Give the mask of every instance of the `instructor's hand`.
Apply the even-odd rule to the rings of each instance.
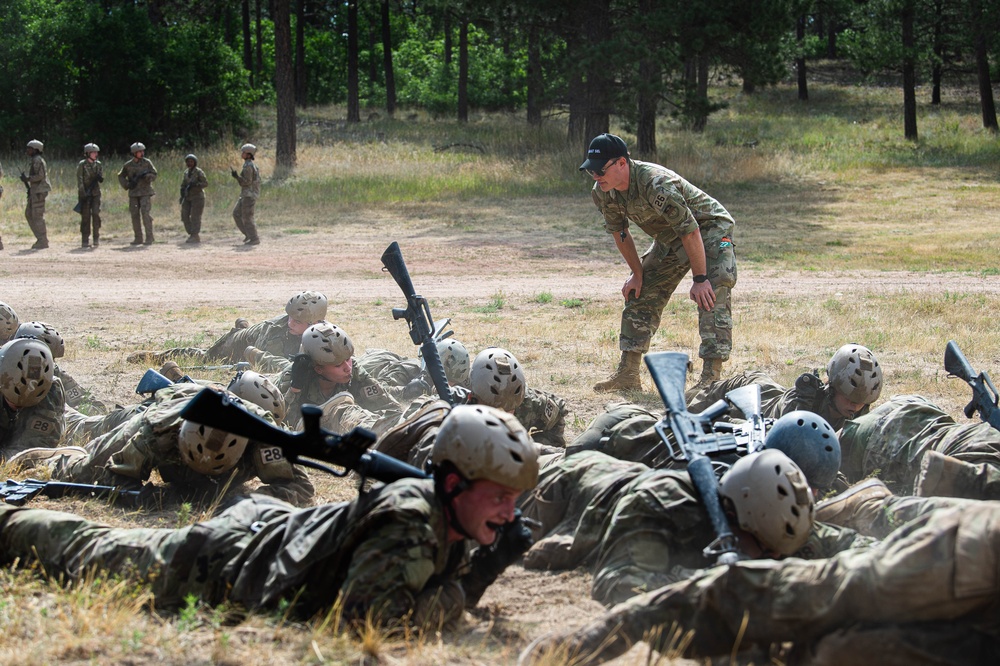
[[[689,294],[691,299],[697,304],[699,308],[708,311],[714,307],[716,300],[715,293],[709,281],[699,283],[693,283]]]
[[[641,273],[637,274],[633,273],[629,277],[625,282],[622,288],[622,293],[627,303],[630,299],[630,293],[634,291],[634,297],[638,298],[641,292],[643,277]]]

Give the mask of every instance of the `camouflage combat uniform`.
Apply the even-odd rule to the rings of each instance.
[[[95,483],[107,485],[126,485],[146,482],[155,468],[163,480],[186,493],[214,496],[232,477],[231,488],[255,478],[260,478],[265,484],[254,491],[299,504],[307,504],[315,492],[306,472],[286,461],[279,448],[251,441],[233,471],[212,477],[195,472],[181,458],[178,443],[178,434],[183,420],[179,413],[203,387],[197,384],[180,383],[156,391],[153,404],[118,427],[86,444],[87,455],[77,453],[60,455],[47,461],[53,479],[78,483]],[[246,409],[273,424],[274,420],[271,414],[251,403],[243,402]]]
[[[134,187],[128,190],[129,208],[134,236],[133,244],[141,243],[152,244],[154,240],[153,227],[153,218],[151,214],[151,199],[156,194],[151,183],[157,178],[157,171],[149,159],[144,157],[139,160],[131,159],[124,164],[118,175],[118,180],[123,189],[127,189],[129,180],[138,179]],[[143,241],[143,228],[145,232],[145,241]],[[140,174],[146,174],[140,178]]]
[[[204,191],[208,186],[207,176],[200,167],[195,166],[184,171],[181,184],[182,197],[181,208],[181,218],[186,232],[191,236],[199,237],[202,224],[202,218],[206,200]]]
[[[145,410],[153,401],[139,403],[123,407],[117,407],[106,414],[88,416],[69,405],[66,406],[64,414],[64,442],[68,445],[82,445],[91,440],[110,432],[137,414]]]
[[[241,188],[240,196],[233,209],[232,216],[239,231],[244,234],[246,242],[260,241],[255,220],[255,204],[260,195],[261,183],[259,170],[253,159],[246,159],[241,170],[237,176],[237,180]]]
[[[614,190],[604,193],[596,182],[592,191],[593,199],[605,220],[605,230],[610,234],[623,233],[632,222],[655,240],[642,256],[643,275],[641,293],[626,302],[621,318],[620,349],[625,352],[648,352],[652,335],[659,329],[663,309],[691,267],[680,237],[700,229],[705,248],[708,279],[716,295],[716,304],[710,312],[699,309],[700,358],[728,360],[732,344],[731,288],[735,286],[737,278],[733,239],[734,220],[722,205],[677,174],[659,165],[629,160],[630,183],[627,194]]]
[[[404,618],[415,624],[434,626],[461,618],[466,602],[461,580],[466,572],[467,541],[449,542],[447,521],[432,480],[407,479],[377,487],[354,501],[297,509],[285,503],[255,494],[238,502],[213,519],[183,529],[109,528],[70,514],[0,506],[0,555],[7,563],[20,556],[22,563],[38,557],[47,572],[77,577],[93,567],[150,581],[158,607],[177,607],[192,593],[213,606],[227,600],[251,608],[275,608],[283,601],[293,601],[295,615],[307,618],[341,598],[343,612],[348,619],[363,619],[369,611],[378,623]]]
[[[25,216],[30,228],[36,239],[36,244],[39,248],[48,247],[47,230],[45,219],[45,204],[47,195],[51,190],[51,185],[47,177],[47,165],[40,152],[31,157],[27,175],[29,188],[28,199],[25,211]]]
[[[638,594],[692,576],[694,571],[710,564],[701,551],[717,537],[703,505],[686,470],[652,470],[640,464],[620,461],[597,452],[581,452],[550,464],[543,470],[538,486],[523,507],[525,515],[539,519],[551,533],[537,543],[525,559],[525,566],[532,568],[570,568],[590,561],[594,566],[592,597],[608,606]],[[808,541],[794,556],[805,558],[827,557],[848,548],[869,546],[873,541],[848,529],[815,523]]]
[[[287,408],[286,422],[294,429],[298,429],[301,420],[301,407],[306,404],[323,405],[339,394],[348,393],[354,406],[370,413],[375,412],[386,413],[375,415],[375,420],[388,416],[392,419],[398,419],[402,412],[402,407],[388,394],[385,387],[354,363],[350,382],[333,386],[328,392],[324,392],[318,375],[311,374],[304,387],[299,392],[291,391],[291,367],[283,372],[276,382],[278,389],[284,394]],[[333,425],[335,420],[326,421]]]
[[[103,164],[98,160],[83,159],[78,163],[76,174],[81,219],[80,228],[83,245],[88,246],[92,231],[94,247],[98,246],[102,221],[100,216],[101,204],[101,183],[103,179]]]
[[[904,395],[896,396],[867,415],[847,422],[841,431],[842,471],[852,483],[874,474],[896,493],[909,494],[913,489],[924,452],[934,451],[971,464],[983,463],[1000,471],[1000,432],[985,423],[957,424],[952,417],[922,396]]]
[[[566,446],[565,435],[565,418],[568,410],[564,399],[550,392],[526,387],[524,394],[524,402],[514,410],[514,415],[518,420],[528,431],[533,441],[539,444],[558,447]]]
[[[148,355],[153,362],[160,363],[182,356],[188,356],[221,363],[237,363],[245,360],[244,353],[248,346],[253,346],[274,357],[277,367],[263,367],[261,372],[279,372],[290,364],[288,358],[298,353],[301,346],[301,335],[292,335],[288,328],[289,315],[285,314],[256,324],[246,328],[233,328],[207,349],[189,347],[175,348]],[[259,362],[254,367],[262,367]]]
[[[29,448],[44,447],[52,448],[58,446],[62,438],[64,429],[65,396],[63,385],[58,378],[54,378],[51,387],[43,400],[39,404],[17,410],[12,409],[4,398],[0,397],[0,459],[6,459],[21,451]]]
[[[846,420],[836,412],[833,406],[833,390],[829,385],[822,382],[817,371],[803,373],[796,379],[793,388],[786,388],[778,384],[764,373],[757,371],[749,371],[729,379],[715,382],[700,391],[691,399],[688,409],[693,413],[701,412],[733,390],[747,385],[758,385],[761,389],[761,410],[763,417],[776,419],[792,411],[801,410],[810,411],[822,417],[836,430],[842,428]],[[742,418],[742,413],[733,407],[729,415],[734,418]],[[854,415],[861,416],[868,413],[870,407],[866,405]]]
[[[64,391],[66,405],[73,408],[89,414],[94,413],[104,413],[110,411],[110,405],[94,396],[91,391],[83,387],[66,371],[56,364],[54,368],[54,374],[61,380]]]
[[[958,507],[927,512],[892,532],[886,540],[866,550],[848,550],[826,559],[811,561],[800,559],[750,561],[709,569],[692,578],[630,599],[586,627],[548,639],[576,653],[601,652],[580,663],[595,663],[612,658],[649,633],[661,630],[665,640],[675,623],[679,633],[694,632],[685,655],[730,655],[736,645],[795,642],[790,664],[919,664],[954,665],[999,663],[1000,657],[1000,549],[1000,503],[970,502]]]

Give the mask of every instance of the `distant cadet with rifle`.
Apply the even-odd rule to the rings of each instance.
[[[604,225],[631,271],[621,290],[624,299],[619,340],[621,358],[617,368],[608,380],[594,384],[594,391],[641,390],[640,374],[642,357],[649,349],[651,339],[659,327],[663,309],[689,270],[694,278],[688,294],[698,307],[700,344],[699,355],[703,362],[700,386],[721,379],[721,366],[729,357],[732,345],[731,289],[736,286],[737,270],[733,239],[734,219],[722,204],[675,173],[659,165],[633,160],[624,141],[618,136],[606,133],[595,137],[590,143],[586,160],[578,168],[594,178],[592,198],[604,219]],[[629,230],[629,224],[635,224],[653,238],[653,243],[640,258]]]
[[[39,447],[56,447],[60,442],[63,435],[65,402],[64,391],[61,381],[54,375],[55,362],[48,346],[42,341],[31,338],[16,338],[0,346],[0,459],[6,459],[25,449]]]
[[[36,140],[28,141],[26,151],[30,161],[27,174],[21,171],[21,179],[27,190],[27,204],[25,210],[25,217],[36,240],[31,249],[37,250],[49,248],[45,218],[45,202],[47,195],[51,190],[51,185],[47,177],[47,166],[42,154],[44,147],[43,142]]]
[[[93,233],[93,247],[99,247],[100,230],[102,221],[100,216],[101,200],[101,184],[104,179],[103,164],[97,159],[100,151],[99,145],[93,143],[89,143],[84,146],[84,159],[78,163],[76,173],[78,192],[78,204],[75,209],[81,216],[80,230],[81,234],[81,247],[86,248],[91,246],[90,237]]]
[[[191,594],[212,605],[228,602],[251,609],[275,609],[286,603],[294,617],[308,618],[337,604],[349,624],[370,620],[381,625],[398,621],[433,630],[459,622],[467,608],[475,607],[486,588],[531,545],[531,532],[515,511],[517,496],[534,486],[538,472],[537,452],[523,428],[510,416],[484,407],[460,407],[443,423],[432,458],[432,478],[404,478],[375,488],[352,501],[299,509],[274,499],[251,494],[211,519],[183,529],[113,529],[67,513],[0,506],[0,551],[4,562],[30,563],[37,560],[47,573],[77,578],[94,568],[150,582],[158,608],[176,608]]]
[[[689,390],[688,409],[693,412],[700,412],[739,386],[756,385],[761,387],[763,417],[777,418],[792,411],[803,410],[815,413],[822,417],[836,430],[842,428],[846,420],[867,414],[871,406],[880,396],[885,384],[884,372],[874,353],[863,345],[851,343],[841,346],[831,357],[826,367],[827,381],[823,383],[818,370],[802,373],[791,388],[783,387],[761,371],[745,372],[730,379],[714,382],[691,395]],[[735,411],[732,416],[740,416]]]
[[[217,340],[207,349],[189,347],[175,348],[159,351],[136,351],[127,357],[128,363],[152,363],[161,364],[178,357],[189,357],[207,362],[237,363],[246,360],[258,366],[264,356],[271,355],[280,362],[274,367],[261,368],[263,372],[279,372],[287,366],[288,359],[299,352],[303,333],[309,326],[325,319],[328,308],[327,296],[317,291],[307,290],[293,295],[284,306],[285,314],[251,325],[243,318],[237,319],[235,325],[228,333]]]
[[[237,489],[242,484],[258,477],[264,484],[253,491],[300,505],[308,505],[315,492],[307,473],[286,461],[279,448],[185,420],[180,414],[190,400],[206,387],[193,383],[179,383],[157,390],[150,405],[110,432],[88,442],[83,447],[37,448],[25,450],[9,460],[27,469],[43,465],[48,468],[53,479],[70,482],[135,487],[148,481],[153,470],[181,496],[214,501],[225,488]],[[274,425],[283,415],[272,414],[273,402],[262,400],[261,394],[244,391],[245,399],[230,393],[231,398],[247,410]]]
[[[255,145],[247,143],[240,147],[241,156],[244,162],[240,172],[231,168],[231,175],[239,184],[241,188],[240,195],[231,213],[238,229],[244,236],[243,243],[247,245],[259,245],[260,241],[255,220],[255,208],[256,202],[260,195],[261,179],[259,170],[254,160],[257,150]]]
[[[152,184],[157,177],[157,172],[151,161],[145,157],[146,147],[142,142],[136,142],[129,147],[133,158],[125,163],[118,174],[118,180],[123,189],[128,190],[129,208],[134,236],[131,245],[152,245],[154,241],[153,222],[151,207],[152,198],[155,194]],[[142,235],[145,230],[145,239]]]
[[[188,236],[185,242],[189,244],[195,244],[200,243],[200,233],[205,202],[204,190],[208,185],[206,174],[198,165],[198,157],[193,154],[188,154],[185,158],[186,169],[183,173],[180,190],[181,219]]]

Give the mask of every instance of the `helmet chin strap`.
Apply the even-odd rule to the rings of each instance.
[[[435,469],[434,480],[436,494],[440,497],[445,508],[445,513],[450,527],[465,538],[472,540],[476,539],[459,523],[453,503],[455,498],[470,487],[471,483],[456,470],[446,471],[440,468]],[[447,491],[444,486],[444,480],[451,473],[457,474],[459,481],[452,491]]]

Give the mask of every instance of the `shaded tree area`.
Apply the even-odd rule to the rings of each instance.
[[[930,104],[941,103],[941,82],[956,71],[978,77],[984,128],[997,129],[992,90],[1000,44],[998,0],[707,0],[697,3],[672,0],[359,0],[7,0],[0,27],[15,37],[0,44],[0,141],[19,147],[26,135],[47,137],[55,149],[63,141],[74,149],[83,135],[119,150],[138,138],[165,145],[191,145],[242,135],[250,126],[249,108],[260,102],[278,109],[282,164],[294,165],[296,108],[343,103],[350,123],[401,108],[467,121],[474,110],[524,112],[524,122],[535,126],[556,115],[567,123],[567,141],[581,146],[616,122],[635,137],[635,154],[653,159],[657,153],[657,122],[673,116],[683,128],[701,132],[721,103],[710,95],[712,77],[737,79],[745,96],[781,81],[797,83],[798,99],[808,104],[809,60],[839,58],[868,73],[891,71],[901,75],[905,102],[901,111],[905,136],[916,138],[917,85],[931,82]]]

